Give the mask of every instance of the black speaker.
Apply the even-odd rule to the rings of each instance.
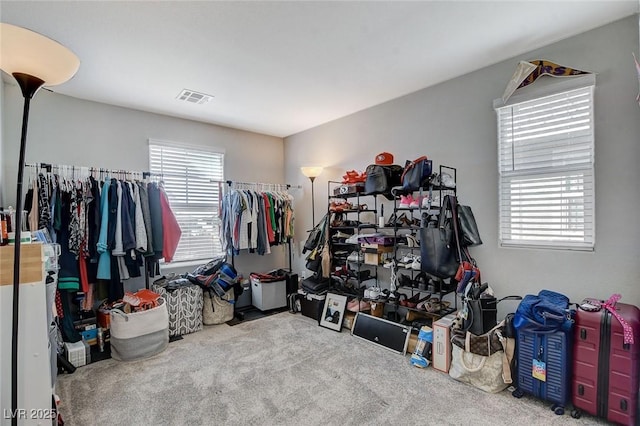
[[[400,353],[404,355],[406,352],[412,328],[409,326],[400,324],[380,318],[358,312],[355,318],[351,333],[354,336],[382,346],[392,351]]]

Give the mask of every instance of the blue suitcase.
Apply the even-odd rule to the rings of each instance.
[[[516,335],[517,342],[516,346],[517,356],[517,389],[513,392],[513,396],[520,398],[525,393],[553,403],[552,410],[559,415],[564,414],[565,407],[570,399],[571,379],[571,355],[572,335],[564,331],[557,331],[549,333],[539,333],[517,330]]]

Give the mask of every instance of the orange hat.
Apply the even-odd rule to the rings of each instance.
[[[375,160],[375,164],[382,165],[392,165],[394,160],[394,158],[392,154],[388,152],[383,152],[376,155]]]

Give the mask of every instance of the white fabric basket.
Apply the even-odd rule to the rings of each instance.
[[[150,357],[160,353],[165,350],[169,342],[169,320],[166,302],[160,297],[158,306],[152,309],[127,314],[118,309],[112,309],[110,315],[110,337],[112,358],[121,361],[128,361]]]

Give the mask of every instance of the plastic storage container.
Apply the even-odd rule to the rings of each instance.
[[[287,306],[286,295],[286,277],[279,281],[262,282],[257,278],[251,276],[251,290],[252,304],[259,310],[263,311],[285,307]]]

